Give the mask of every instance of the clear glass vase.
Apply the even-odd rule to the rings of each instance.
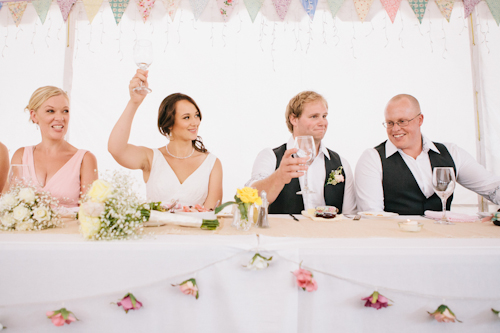
[[[242,218],[242,213],[241,215],[240,207],[237,205],[233,206],[235,207],[233,217],[233,221],[231,225],[231,226],[236,228],[238,230],[246,231],[250,230],[251,227],[253,222],[253,205],[248,206],[246,209],[246,219]]]

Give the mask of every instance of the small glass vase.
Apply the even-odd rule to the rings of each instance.
[[[240,208],[238,205],[234,205],[234,209],[233,220],[231,226],[236,228],[238,230],[246,231],[250,230],[251,227],[253,222],[253,205],[250,205],[247,209],[246,207],[247,212],[246,217],[248,218],[244,219],[242,218]]]

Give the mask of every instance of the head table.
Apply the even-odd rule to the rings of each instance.
[[[174,226],[146,228],[141,239],[124,241],[86,241],[79,235],[77,221],[67,220],[63,227],[36,232],[0,232],[0,323],[8,327],[8,332],[57,332],[63,330],[74,332],[444,332],[499,332],[500,318],[492,313],[491,308],[500,309],[500,229],[490,222],[460,223],[453,225],[438,225],[427,219],[417,217],[424,225],[422,231],[415,233],[399,231],[397,222],[403,218],[349,220],[317,222],[301,216],[297,222],[287,215],[276,215],[269,218],[271,229],[253,228],[248,233],[231,228],[231,217],[220,218],[221,228],[212,231]],[[44,313],[63,307],[75,313],[79,320],[64,328],[54,326]],[[293,273],[300,266],[311,271],[318,284],[317,291],[308,292],[298,288]],[[362,299],[376,290],[393,301],[393,306],[379,310],[365,307]],[[429,314],[442,304],[446,304],[463,323],[438,323]],[[141,309],[125,312],[115,304],[129,291],[144,305]],[[267,269],[252,271],[243,266],[257,253],[273,258]],[[174,285],[195,277],[199,290],[199,299],[184,294]]]

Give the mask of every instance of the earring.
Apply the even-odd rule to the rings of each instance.
[[[38,123],[35,123],[37,131],[38,129],[39,131],[39,127]]]

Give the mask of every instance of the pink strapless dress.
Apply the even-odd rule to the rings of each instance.
[[[24,152],[22,160],[22,164],[24,165],[23,173],[24,177],[31,181],[31,184],[39,190],[46,192],[50,192],[53,197],[59,200],[59,205],[70,208],[78,206],[78,202],[80,198],[80,171],[83,158],[87,150],[79,149],[66,164],[61,167],[45,185],[44,187],[40,186],[36,175],[33,156],[33,146],[24,147]]]

